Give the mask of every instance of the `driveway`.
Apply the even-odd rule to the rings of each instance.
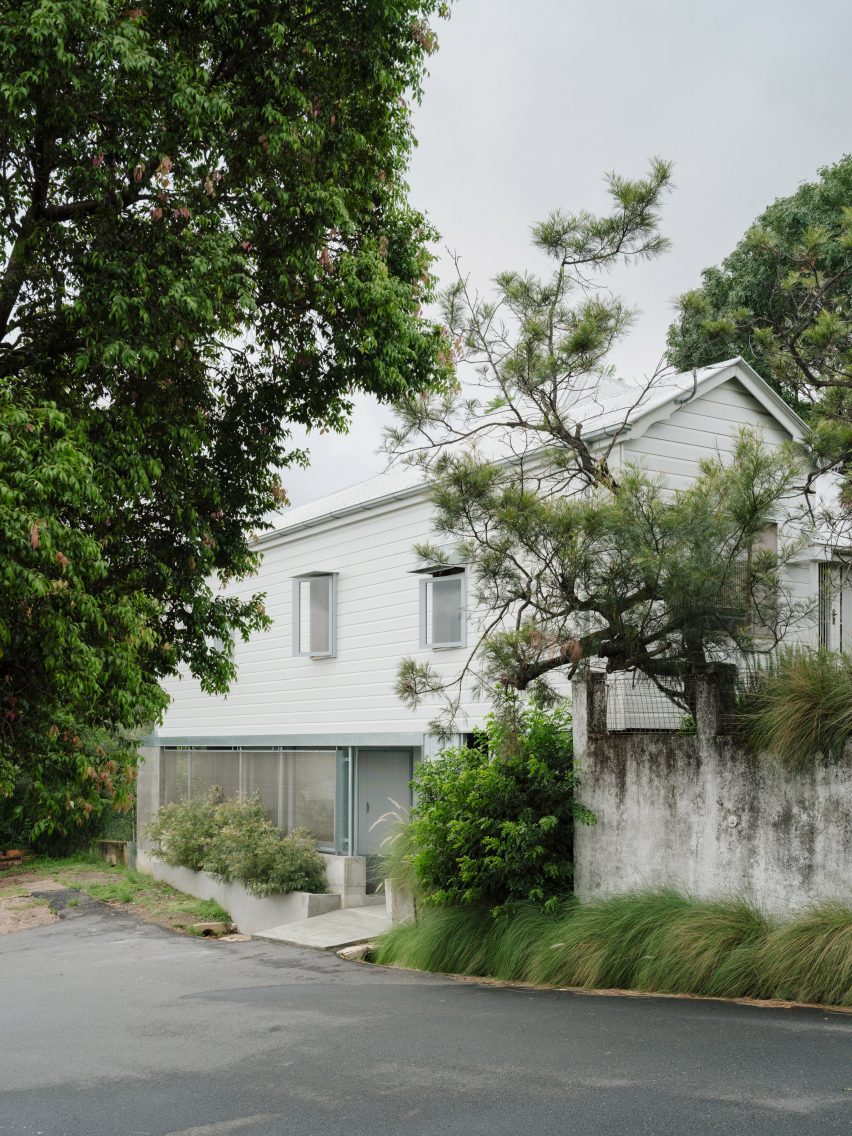
[[[268,1136],[547,1136],[565,1133],[594,1136],[845,1135],[852,1125],[852,1017],[828,1012],[761,1008],[698,1001],[590,996],[501,988],[347,963],[326,953],[257,942],[223,943],[183,938],[94,904],[80,904],[60,921],[0,938],[0,1133],[21,1136],[216,1136],[233,1133]]]

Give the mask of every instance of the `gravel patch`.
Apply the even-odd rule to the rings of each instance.
[[[54,922],[57,917],[46,903],[30,896],[0,898],[0,936],[45,925]]]

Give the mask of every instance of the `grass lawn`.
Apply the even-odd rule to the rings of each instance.
[[[62,859],[42,857],[29,860],[21,867],[9,869],[0,875],[0,899],[29,896],[33,883],[49,879],[70,889],[77,889],[95,899],[119,908],[142,919],[179,932],[192,933],[192,925],[201,922],[217,922],[230,923],[230,915],[214,901],[196,899],[135,870],[108,865],[94,853],[81,853]]]

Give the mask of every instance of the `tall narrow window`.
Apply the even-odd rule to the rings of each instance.
[[[328,657],[336,654],[336,579],[334,573],[319,573],[295,578],[293,582],[293,655],[315,657]]]
[[[832,649],[834,641],[833,627],[836,621],[836,610],[834,606],[836,587],[833,580],[834,570],[832,564],[823,562],[818,564],[818,637],[819,647],[825,649]]]
[[[463,568],[454,567],[440,571],[420,580],[420,647],[440,648],[464,646],[466,641],[465,598],[466,575]]]
[[[826,649],[846,653],[852,652],[852,568],[846,564],[823,562],[818,565],[818,638],[819,646]]]

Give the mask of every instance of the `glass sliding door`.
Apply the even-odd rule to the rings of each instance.
[[[321,847],[335,847],[335,815],[337,791],[337,750],[313,751],[294,750],[284,754],[290,759],[292,773],[288,830],[305,829],[311,832]]]
[[[261,749],[242,748],[216,749],[187,747],[161,748],[161,804],[187,799],[205,800],[212,787],[225,799],[238,797],[259,799],[268,819],[287,833],[301,828],[311,833],[322,851],[349,853],[350,770],[348,748],[315,749],[272,747]]]

